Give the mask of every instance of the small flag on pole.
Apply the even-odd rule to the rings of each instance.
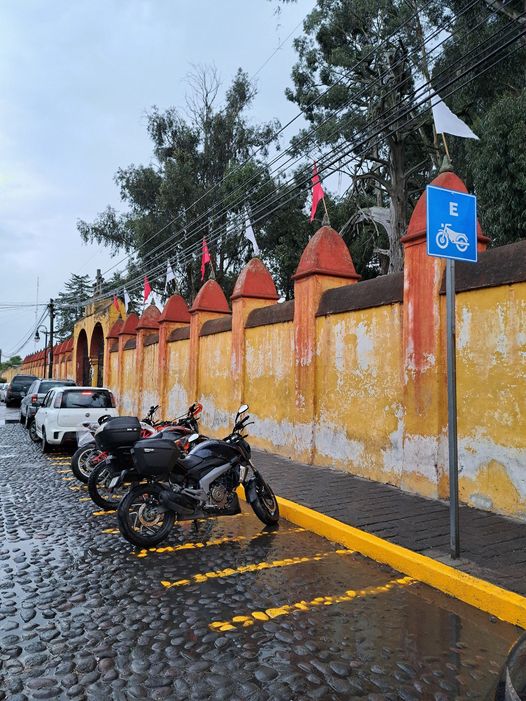
[[[205,280],[204,279],[206,263],[211,263],[211,259],[209,251],[206,240],[203,236],[202,248],[201,271],[201,281]]]
[[[254,256],[258,256],[260,254],[260,250],[255,237],[248,210],[246,207],[245,212],[245,236],[252,245],[253,249]]]
[[[176,280],[176,277],[169,261],[167,264],[166,280],[165,285],[165,295],[167,295],[168,286],[170,282]]]
[[[310,223],[314,220],[317,208],[320,201],[324,199],[324,192],[319,177],[316,163],[314,163],[313,170],[313,175],[311,180],[312,184],[312,201],[310,219]]]
[[[149,282],[148,278],[145,274],[144,281],[144,292],[143,290],[144,297],[145,304],[147,300],[152,291],[152,289]]]
[[[446,133],[460,137],[479,140],[479,138],[460,118],[455,115],[441,99],[437,92],[431,98],[431,103],[436,132],[440,134]]]
[[[130,298],[125,288],[124,288],[123,292],[124,304],[125,312],[127,313],[130,302]]]
[[[114,294],[113,303],[114,306],[119,313],[120,313],[120,308],[119,301],[117,297],[118,296]]]

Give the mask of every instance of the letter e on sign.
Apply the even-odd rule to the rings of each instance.
[[[458,210],[457,212],[458,207],[458,203],[449,201],[449,212],[451,216],[458,216]]]

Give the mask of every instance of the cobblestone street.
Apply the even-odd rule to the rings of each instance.
[[[20,425],[0,426],[0,565],[0,698],[18,701],[29,699],[230,699],[371,699],[484,699],[495,682],[509,648],[520,631],[380,565],[283,521],[276,531],[267,531],[245,506],[242,515],[201,523],[197,532],[190,523],[175,530],[165,545],[150,551],[133,550],[118,533],[114,514],[98,511],[69,469],[69,457],[59,452],[44,458]]]

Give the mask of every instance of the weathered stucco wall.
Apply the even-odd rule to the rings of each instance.
[[[186,410],[193,400],[188,394],[189,384],[189,340],[184,339],[167,343],[167,368],[166,388],[165,395],[161,402],[162,408],[162,413],[165,418],[173,418],[183,414]]]
[[[459,457],[460,473],[459,484],[461,497],[466,503],[479,507],[526,518],[526,428],[524,423],[526,415],[526,283],[460,293],[457,300],[457,352]]]
[[[425,196],[419,200],[404,238],[404,272],[359,282],[347,247],[336,231],[324,226],[309,240],[294,276],[295,299],[279,305],[271,276],[259,259],[254,259],[241,271],[229,305],[217,281],[209,280],[201,288],[190,310],[180,295],[171,296],[162,312],[149,305],[140,318],[134,313],[119,321],[111,304],[103,305],[78,324],[74,341],[56,351],[67,359],[56,368],[59,373],[77,371],[82,349],[82,334],[87,335],[90,362],[97,363],[94,338],[98,327],[105,329],[104,379],[116,393],[121,414],[144,414],[151,404],[161,403],[163,418],[182,415],[194,400],[203,403],[202,431],[217,437],[229,432],[238,404],[248,402],[254,423],[249,430],[252,445],[304,462],[330,466],[433,498],[448,498],[444,263],[427,255]],[[479,263],[456,265],[457,309],[457,352],[460,495],[463,502],[526,520],[526,241],[483,252],[488,240],[478,231]],[[463,183],[452,173],[445,172],[434,181],[437,186],[464,191]],[[25,360],[23,370],[40,367],[43,357],[39,353]]]
[[[231,371],[231,333],[227,332],[200,337],[198,376],[198,401],[203,404],[202,423],[202,428],[209,436],[222,437],[230,433],[234,413]]]
[[[140,381],[136,374],[136,348],[123,351],[122,360],[123,365],[122,370],[123,383],[120,388],[119,412],[123,415],[138,415],[138,398]]]
[[[402,342],[401,304],[385,306],[317,318],[317,355],[316,392],[317,406],[314,461],[319,464],[331,465],[371,479],[399,486],[402,467],[403,437],[403,394],[401,364]]]
[[[292,457],[297,454],[301,428],[295,424],[294,357],[294,330],[292,322],[286,322],[246,329],[246,356],[245,375],[246,399],[255,423],[250,429],[253,446]]]

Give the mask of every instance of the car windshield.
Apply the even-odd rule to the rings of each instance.
[[[103,390],[78,390],[74,391],[68,391],[64,392],[62,400],[62,408],[111,408],[112,405],[110,396],[108,392]]]
[[[45,394],[51,389],[54,387],[59,386],[63,386],[65,383],[62,381],[55,381],[51,380],[49,381],[45,381],[41,382],[37,392],[40,394]]]

